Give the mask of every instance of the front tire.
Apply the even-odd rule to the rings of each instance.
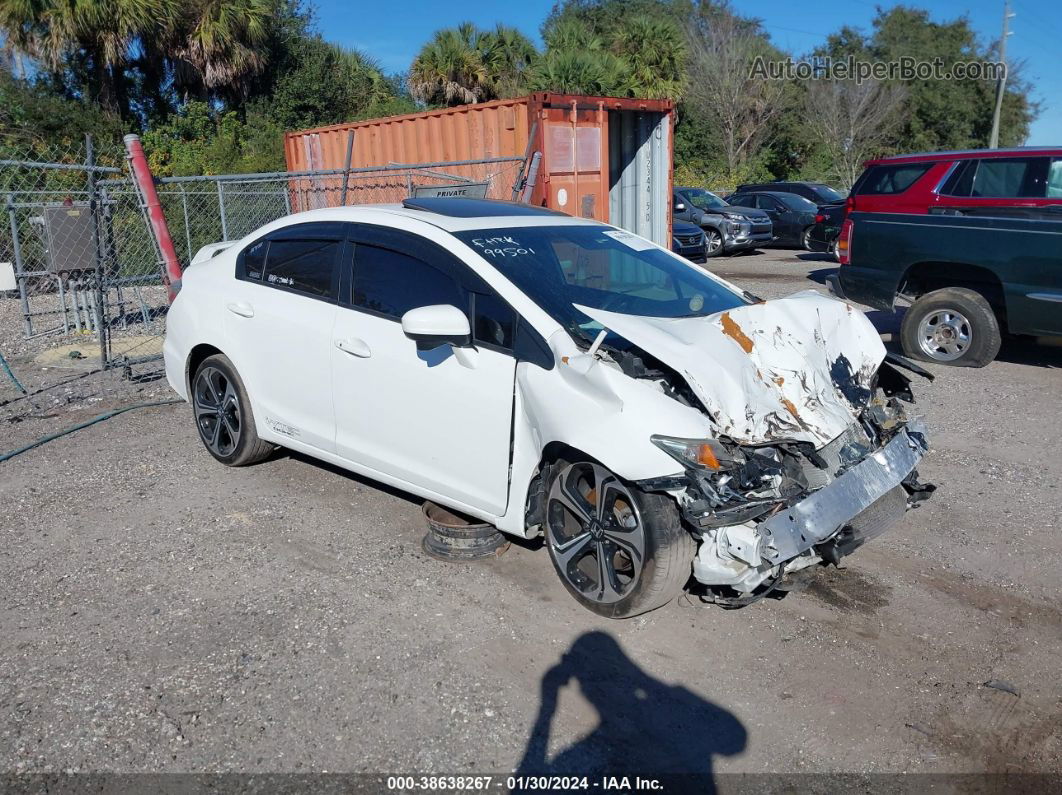
[[[689,579],[696,546],[692,536],[683,528],[676,504],[669,496],[645,492],[625,482],[601,465],[590,461],[561,462],[551,468],[546,506],[545,538],[554,567],[570,594],[588,610],[608,618],[628,618],[658,608],[675,598]]]
[[[273,450],[274,446],[258,437],[249,398],[237,371],[226,356],[218,354],[206,358],[198,367],[191,381],[191,402],[200,439],[213,457],[227,466],[245,466],[265,459]]]
[[[724,240],[721,232],[713,228],[704,228],[704,232],[706,240],[705,247],[705,254],[706,258],[710,258],[718,256],[723,253],[724,247]]]
[[[954,366],[984,367],[996,357],[1001,345],[1001,333],[998,320],[989,303],[982,295],[970,289],[953,287],[930,292],[916,300],[904,316],[901,326],[901,341],[905,354],[916,359]]]

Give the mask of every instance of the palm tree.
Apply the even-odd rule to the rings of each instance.
[[[272,0],[197,0],[187,6],[181,24],[172,29],[167,49],[174,62],[176,88],[187,96],[191,93],[203,98],[210,92],[237,101],[246,98],[250,80],[265,66],[265,58],[257,48],[265,41],[274,7]]]
[[[13,47],[40,62],[44,67],[57,73],[74,61],[85,65],[89,72],[88,96],[106,108],[129,114],[124,90],[126,79],[125,70],[135,52],[139,52],[138,65],[152,64],[145,72],[158,84],[164,77],[158,66],[164,59],[172,67],[177,88],[187,97],[190,93],[203,98],[209,93],[229,98],[243,98],[248,80],[261,69],[265,61],[255,48],[263,42],[276,6],[274,0],[0,0],[0,27]]]
[[[545,90],[563,93],[585,94],[593,96],[626,96],[632,77],[629,64],[607,51],[561,50],[551,50],[538,60],[530,77],[530,87],[534,90]]]
[[[538,53],[533,43],[514,27],[498,24],[494,30],[481,35],[478,40],[480,56],[487,70],[490,93],[494,98],[517,96],[526,89],[528,72],[538,58]]]
[[[70,57],[79,53],[90,71],[90,93],[108,110],[120,110],[124,84],[123,68],[128,61],[131,46],[135,40],[161,36],[178,18],[180,5],[178,0],[62,0],[0,0],[0,26],[14,47],[55,71],[62,69]]]
[[[424,45],[412,63],[408,78],[410,91],[415,100],[430,105],[443,105],[450,106],[475,103],[489,97],[489,71],[482,58],[481,45],[482,35],[471,22],[463,22],[458,27],[439,30],[428,43]]]
[[[627,92],[633,96],[641,97],[678,99],[683,91],[686,48],[683,34],[671,18],[640,15],[631,18],[615,31],[611,50],[630,65],[631,72]]]

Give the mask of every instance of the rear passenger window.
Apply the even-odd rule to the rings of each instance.
[[[1046,193],[1045,182],[1046,158],[995,158],[979,160],[973,179],[971,197],[995,198],[1044,197]]]
[[[902,193],[909,188],[935,164],[931,163],[917,163],[913,164],[883,165],[871,166],[858,182],[854,192],[858,195],[885,195]]]
[[[451,276],[421,260],[386,248],[358,243],[355,248],[352,299],[353,305],[397,319],[411,309],[429,305],[448,304],[464,309],[466,305],[460,287]]]
[[[512,350],[515,319],[514,311],[497,295],[475,293],[473,297],[473,314],[474,318],[473,331],[475,341],[485,343]]]
[[[323,240],[271,240],[269,244],[264,280],[267,284],[282,287],[320,297],[331,297],[335,262],[341,243],[337,241]]]
[[[266,256],[269,244],[269,240],[262,240],[253,244],[243,252],[243,265],[246,278],[257,281],[261,281],[265,267]]]
[[[1047,190],[1046,194],[1047,198],[1057,198],[1062,199],[1062,159],[1054,159],[1051,163],[1047,180]]]

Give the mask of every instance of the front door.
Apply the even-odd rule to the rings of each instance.
[[[360,225],[354,233],[352,288],[341,300],[333,333],[332,364],[337,453],[353,462],[401,480],[422,491],[438,494],[491,514],[502,515],[507,505],[515,366],[511,351],[514,320],[511,310],[494,295],[469,288],[474,276],[463,263],[434,243],[410,232]],[[447,344],[429,351],[418,351],[416,343],[403,333],[400,317],[410,309],[437,304],[451,304],[472,315],[473,346],[457,350]]]

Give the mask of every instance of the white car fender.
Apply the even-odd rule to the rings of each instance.
[[[557,362],[550,371],[524,361],[518,365],[515,385],[514,438],[508,509],[497,523],[499,529],[518,535],[527,535],[524,520],[529,487],[538,470],[545,450],[551,442],[561,442],[596,460],[627,481],[678,474],[683,467],[651,442],[650,435],[661,434],[690,438],[703,438],[716,435],[708,417],[695,408],[685,406],[661,392],[650,382],[631,378],[607,361],[596,361],[588,367],[576,357],[585,356],[562,330],[548,340]]]

